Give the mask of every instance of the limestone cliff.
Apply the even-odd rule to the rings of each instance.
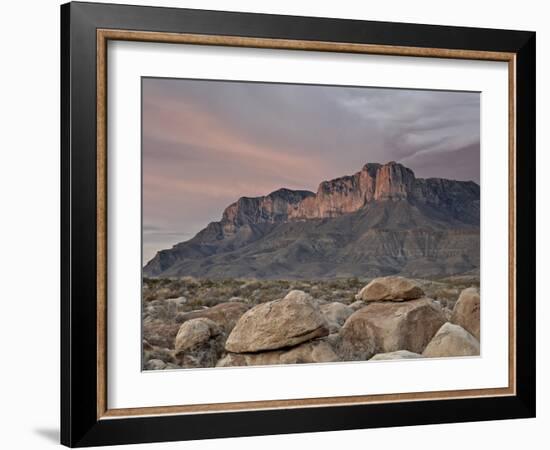
[[[473,182],[432,178],[426,179],[416,178],[412,170],[393,161],[386,164],[368,163],[355,174],[321,182],[316,192],[298,191],[283,188],[261,197],[242,197],[225,209],[219,222],[212,222],[191,240],[159,252],[144,268],[145,276],[171,276],[188,275],[218,277],[239,277],[291,278],[399,273],[410,273],[415,270],[439,274],[445,274],[476,269],[479,264],[479,186]],[[345,255],[353,255],[354,265]]]

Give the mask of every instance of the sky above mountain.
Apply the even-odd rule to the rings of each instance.
[[[265,195],[281,187],[316,191],[319,181],[356,173],[367,162],[385,162],[395,160],[412,169],[417,177],[438,177],[479,182],[480,114],[480,93],[394,89],[149,78],[144,78],[142,87],[143,203],[143,262],[148,261],[159,250],[191,238],[209,222],[219,220],[223,209],[240,197]]]

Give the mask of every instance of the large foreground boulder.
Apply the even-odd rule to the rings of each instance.
[[[460,326],[446,322],[439,330],[423,352],[423,356],[428,357],[442,357],[465,356],[476,356],[480,354],[480,349],[479,342],[470,333]]]
[[[411,359],[416,359],[424,357],[420,354],[408,351],[409,350],[401,350],[393,352],[385,353],[380,353],[373,356],[369,361],[386,360],[394,360]]]
[[[174,350],[175,359],[184,367],[213,367],[221,355],[223,350],[223,333],[219,326],[211,320],[206,318],[196,318],[183,323],[180,328],[175,339]]]
[[[378,353],[385,353],[406,350],[417,353],[421,353],[437,331],[446,321],[441,307],[431,299],[423,298],[402,303],[386,302],[372,303],[355,312],[349,317],[340,331],[341,340],[340,353],[345,360],[366,360]]]
[[[384,300],[397,301],[404,301],[418,299],[425,295],[423,290],[418,283],[413,280],[399,276],[388,276],[386,277],[376,278],[360,290],[356,297],[357,300],[361,300],[367,302]]]
[[[463,289],[453,309],[450,321],[460,326],[466,330],[471,334],[479,341],[480,337],[480,300],[479,289],[474,287]]]
[[[293,346],[316,338],[328,335],[328,325],[319,308],[308,294],[301,291],[291,291],[285,298],[257,305],[243,314],[231,332],[225,344],[226,351],[237,353],[257,352]]]
[[[217,367],[246,366],[270,365],[279,364],[289,364],[312,363],[333,362],[338,361],[338,357],[329,343],[323,340],[315,340],[298,345],[288,350],[277,350],[258,353],[229,353],[218,361]]]
[[[179,313],[176,317],[175,321],[180,324],[195,318],[208,318],[217,324],[224,332],[229,333],[233,328],[239,319],[249,308],[249,306],[241,302],[232,301],[219,304],[209,308],[185,313]]]

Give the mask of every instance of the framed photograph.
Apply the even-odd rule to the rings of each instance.
[[[535,32],[85,3],[71,3],[61,6],[62,215],[61,382],[61,442],[70,447],[535,417]]]

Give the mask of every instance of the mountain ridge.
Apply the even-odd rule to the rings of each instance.
[[[232,277],[287,278],[382,275],[395,273],[424,275],[461,273],[479,267],[479,185],[471,181],[460,181],[437,178],[416,178],[412,170],[392,160],[387,164],[367,163],[357,173],[321,182],[316,192],[282,188],[260,197],[242,197],[225,208],[220,221],[210,223],[194,237],[169,249],[159,251],[143,270],[145,276],[177,276],[188,275],[217,278]]]

